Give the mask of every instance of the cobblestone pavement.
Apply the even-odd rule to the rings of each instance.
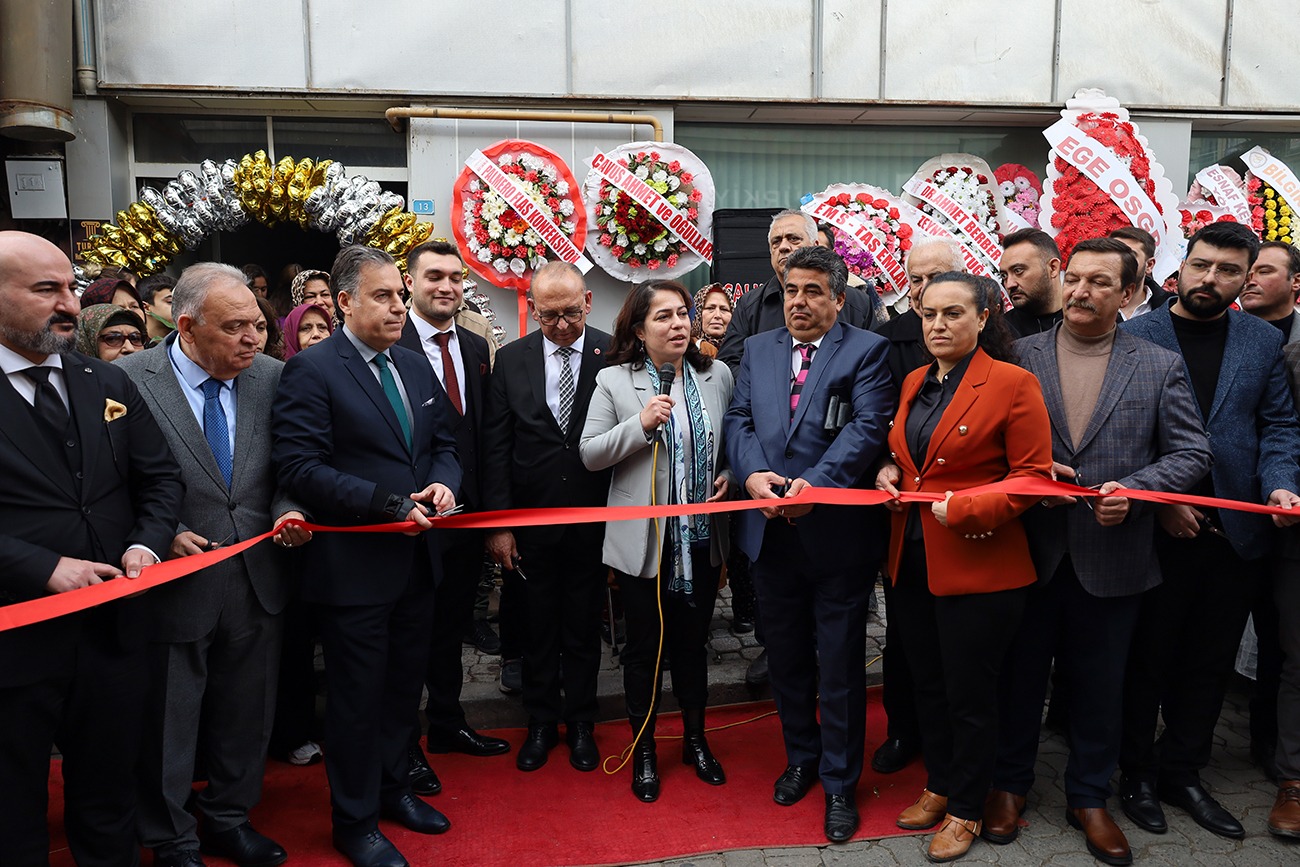
[[[1210,768],[1201,776],[1205,785],[1245,826],[1248,836],[1239,842],[1220,838],[1198,827],[1181,809],[1166,807],[1170,831],[1162,836],[1138,830],[1111,801],[1114,817],[1129,839],[1137,865],[1238,865],[1248,867],[1300,864],[1300,844],[1284,842],[1268,834],[1265,823],[1277,790],[1250,761],[1246,682],[1241,680],[1229,695],[1216,734],[1216,747]],[[1098,863],[1086,851],[1081,833],[1066,825],[1063,782],[1066,746],[1062,735],[1045,731],[1041,742],[1036,783],[1025,817],[1028,825],[1013,844],[999,847],[978,840],[960,864],[1091,866]],[[927,835],[854,842],[838,846],[741,850],[655,863],[652,867],[842,867],[862,865],[923,865]],[[730,595],[725,588],[720,596],[711,635],[710,701],[713,705],[768,697],[766,689],[757,690],[744,684],[744,670],[760,650],[752,635],[737,637],[730,632]],[[498,691],[499,659],[465,648],[466,682],[463,697],[471,726],[517,726],[526,723],[517,698],[504,696]],[[599,679],[603,719],[622,717],[621,672],[607,645]],[[868,625],[868,682],[879,683],[879,650],[884,634],[884,618],[873,614]],[[885,610],[877,588],[879,611]]]

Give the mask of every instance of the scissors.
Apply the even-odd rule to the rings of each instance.
[[[228,544],[235,537],[235,533],[233,530],[232,533],[222,540],[218,542],[209,541],[204,547],[204,551],[213,551]]]

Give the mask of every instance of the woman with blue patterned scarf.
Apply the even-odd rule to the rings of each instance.
[[[598,375],[580,445],[582,460],[590,470],[613,468],[609,506],[703,503],[726,499],[734,488],[722,441],[722,419],[731,399],[733,380],[729,368],[703,356],[691,337],[692,296],[677,281],[653,280],[633,287],[616,319],[607,365]],[[623,598],[628,638],[622,655],[626,704],[635,742],[632,790],[641,801],[656,801],[660,788],[654,740],[656,711],[662,686],[661,658],[666,650],[673,663],[673,691],[683,715],[683,760],[705,783],[722,785],[726,776],[705,740],[704,709],[707,699],[707,640],[717,592],[719,573],[728,549],[725,515],[699,515],[665,519],[611,522],[606,527],[603,561],[614,569]],[[662,371],[675,371],[666,389]]]

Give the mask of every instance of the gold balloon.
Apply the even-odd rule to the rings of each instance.
[[[318,186],[323,185],[326,181],[327,170],[334,161],[326,159],[316,163],[312,172],[309,185],[313,189]]]

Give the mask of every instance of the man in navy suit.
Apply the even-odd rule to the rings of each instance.
[[[462,474],[460,501],[469,512],[481,508],[478,444],[490,363],[486,339],[456,324],[455,318],[463,303],[463,262],[455,245],[445,240],[431,240],[408,251],[406,283],[412,294],[412,306],[398,344],[426,356],[454,411],[451,417]],[[509,751],[506,740],[481,735],[468,725],[460,701],[463,678],[461,659],[462,637],[470,631],[476,591],[483,561],[484,535],[479,529],[449,530],[443,537],[442,576],[436,595],[432,639],[426,679],[429,752],[443,753],[454,751],[487,757]],[[419,794],[432,794],[442,788],[417,743],[412,748],[412,787]]]
[[[740,513],[737,542],[754,564],[754,583],[764,621],[772,690],[782,723],[788,766],[775,784],[774,801],[789,806],[801,799],[819,776],[826,796],[825,833],[832,842],[848,841],[859,825],[854,792],[862,768],[865,730],[865,628],[871,577],[888,541],[861,507],[782,506],[780,501],[810,487],[870,487],[869,474],[881,453],[896,400],[887,363],[888,340],[836,321],[847,291],[847,267],[833,251],[813,246],[792,252],[783,274],[785,327],[747,338],[731,407],[724,419],[728,458],[750,497],[771,502],[766,508]]]
[[[1137,825],[1157,834],[1167,829],[1159,801],[1184,808],[1196,822],[1217,835],[1243,838],[1243,826],[1202,788],[1198,772],[1209,763],[1215,727],[1253,595],[1275,541],[1274,525],[1293,525],[1300,516],[1273,519],[1236,510],[1201,509],[1180,505],[1160,508],[1156,546],[1164,581],[1144,598],[1129,662],[1124,699],[1121,807]],[[1293,508],[1300,504],[1296,491],[1300,432],[1289,393],[1282,353],[1283,335],[1269,323],[1228,308],[1244,287],[1259,249],[1258,238],[1238,223],[1212,223],[1194,234],[1178,275],[1178,297],[1121,327],[1183,356],[1214,457],[1212,471],[1192,493]],[[1157,712],[1164,717],[1165,731],[1155,743]]]
[[[375,249],[352,245],[341,250],[331,269],[335,302],[345,323],[330,339],[290,360],[282,375],[272,421],[273,455],[282,487],[324,524],[357,525],[409,521],[428,531],[430,513],[453,509],[461,479],[447,397],[424,356],[396,346],[406,320],[401,276],[390,255]],[[326,713],[326,767],[331,789],[334,846],[359,867],[405,867],[407,862],[376,826],[381,815],[419,833],[443,833],[450,825],[444,816],[410,793],[408,747],[416,739],[415,714],[428,655],[440,555],[436,532],[417,534],[323,534],[304,551],[303,600],[316,606],[325,656],[328,693]]]

